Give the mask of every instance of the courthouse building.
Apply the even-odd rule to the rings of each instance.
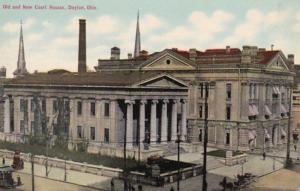
[[[204,121],[205,111],[208,110],[208,139],[209,145],[232,150],[248,150],[252,148],[262,148],[277,146],[286,142],[292,89],[294,73],[294,55],[285,56],[280,50],[268,50],[251,46],[243,46],[242,49],[228,47],[201,51],[194,49],[187,50],[167,49],[149,54],[146,50],[141,50],[139,24],[137,27],[134,54],[128,54],[128,58],[120,59],[121,51],[118,47],[111,48],[111,59],[98,59],[98,64],[95,68],[96,72],[86,72],[86,63],[85,20],[80,20],[78,67],[78,72],[74,73],[63,70],[54,70],[44,73],[24,74],[28,71],[20,72],[22,74],[6,83],[4,87],[4,92],[6,97],[5,108],[5,124],[2,139],[14,141],[24,141],[24,135],[32,134],[42,136],[49,131],[55,136],[64,135],[68,138],[69,148],[75,148],[79,142],[88,142],[87,148],[89,152],[98,152],[116,155],[117,149],[121,149],[125,139],[129,150],[135,151],[140,142],[150,144],[150,151],[163,151],[166,146],[174,143],[178,136],[183,141],[182,146],[187,150],[193,150],[203,142],[204,134]],[[205,109],[205,86],[208,86],[208,107]],[[58,126],[60,114],[63,110],[64,125]],[[42,119],[46,119],[47,125],[37,125]]]

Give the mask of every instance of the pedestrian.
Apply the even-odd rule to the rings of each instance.
[[[2,163],[4,166],[5,162],[5,158],[3,157]]]
[[[295,153],[297,149],[297,145],[295,143],[294,147]]]
[[[142,184],[138,185],[138,191],[143,191],[142,185],[140,185]]]
[[[170,190],[170,191],[174,191],[173,185]]]
[[[226,189],[227,182],[227,178],[225,177],[224,177],[222,182],[223,190],[225,191]]]
[[[112,191],[116,190],[114,188],[114,181],[115,180],[111,179],[111,191]]]
[[[267,153],[263,152],[263,160],[265,160],[266,156],[266,154]]]

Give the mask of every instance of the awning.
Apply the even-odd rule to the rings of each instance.
[[[253,115],[258,115],[259,114],[258,109],[256,105],[252,105],[252,108],[255,114]]]
[[[265,131],[265,138],[266,138],[270,139],[271,137],[266,128]]]
[[[287,113],[287,111],[285,107],[283,107],[285,106],[281,104],[280,107],[280,112],[283,113]]]
[[[280,94],[280,91],[278,86],[273,86],[273,93],[278,94]]]
[[[271,116],[272,114],[272,113],[267,105],[265,105],[265,115],[267,115]]]
[[[248,136],[249,140],[254,140],[256,137],[256,131],[254,130],[249,130],[248,132]]]
[[[281,135],[285,137],[286,137],[287,134],[283,128],[281,128]]]
[[[250,116],[254,116],[255,115],[255,111],[254,113],[253,108],[251,104],[248,106],[248,115]]]

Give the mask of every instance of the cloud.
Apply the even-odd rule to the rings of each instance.
[[[109,15],[104,15],[94,19],[90,19],[86,21],[87,34],[90,35],[105,34],[109,34],[117,31],[121,28],[119,28],[120,23],[118,19]],[[83,17],[75,16],[77,17],[73,17],[69,22],[66,27],[67,31],[70,32],[78,31],[79,29],[79,21],[77,21]]]
[[[167,26],[167,23],[162,19],[151,14],[146,14],[146,15],[141,17],[140,21],[141,25],[140,24],[140,29],[142,33],[143,34],[148,34],[154,31],[159,29],[164,28]],[[135,26],[136,22],[136,20],[134,23]]]
[[[234,15],[228,12],[220,10],[216,10],[211,14],[207,14],[203,12],[199,11],[195,11],[190,14],[187,19],[185,24],[174,27],[167,31],[163,33],[153,35],[149,37],[149,44],[159,44],[166,47],[176,47],[176,45],[182,45],[183,48],[192,47],[207,44],[213,40],[215,35],[222,32],[226,30],[229,23],[234,20]]]
[[[295,16],[296,22],[292,27],[292,30],[295,32],[300,32],[300,11],[298,11]]]
[[[250,9],[252,10],[247,11],[245,18],[245,19],[240,22],[240,24],[236,26],[232,34],[226,37],[223,42],[227,44],[238,45],[248,43],[257,43],[257,37],[263,33],[267,31],[273,31],[275,30],[271,30],[273,26],[277,26],[285,21],[285,20],[288,16],[288,12],[283,10],[279,11],[271,11],[267,13],[264,13],[259,10],[255,9]]]
[[[3,31],[7,33],[14,33],[19,31],[20,29],[20,22],[16,22],[14,21],[12,22],[8,22],[4,23],[3,27],[2,28]],[[35,19],[30,17],[31,18],[28,18],[24,21],[22,21],[23,25],[23,29],[28,29],[34,25],[35,21]]]

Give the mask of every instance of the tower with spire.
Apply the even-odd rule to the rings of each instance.
[[[19,76],[23,76],[27,74],[28,74],[28,72],[26,68],[26,63],[25,59],[24,46],[23,37],[22,24],[22,20],[20,24],[21,25],[20,30],[19,48],[18,57],[17,65],[17,69],[13,72],[14,76],[18,77]]]
[[[136,32],[135,41],[134,54],[134,58],[138,57],[140,55],[141,47],[140,36],[139,21],[139,10],[137,14],[137,19]]]

